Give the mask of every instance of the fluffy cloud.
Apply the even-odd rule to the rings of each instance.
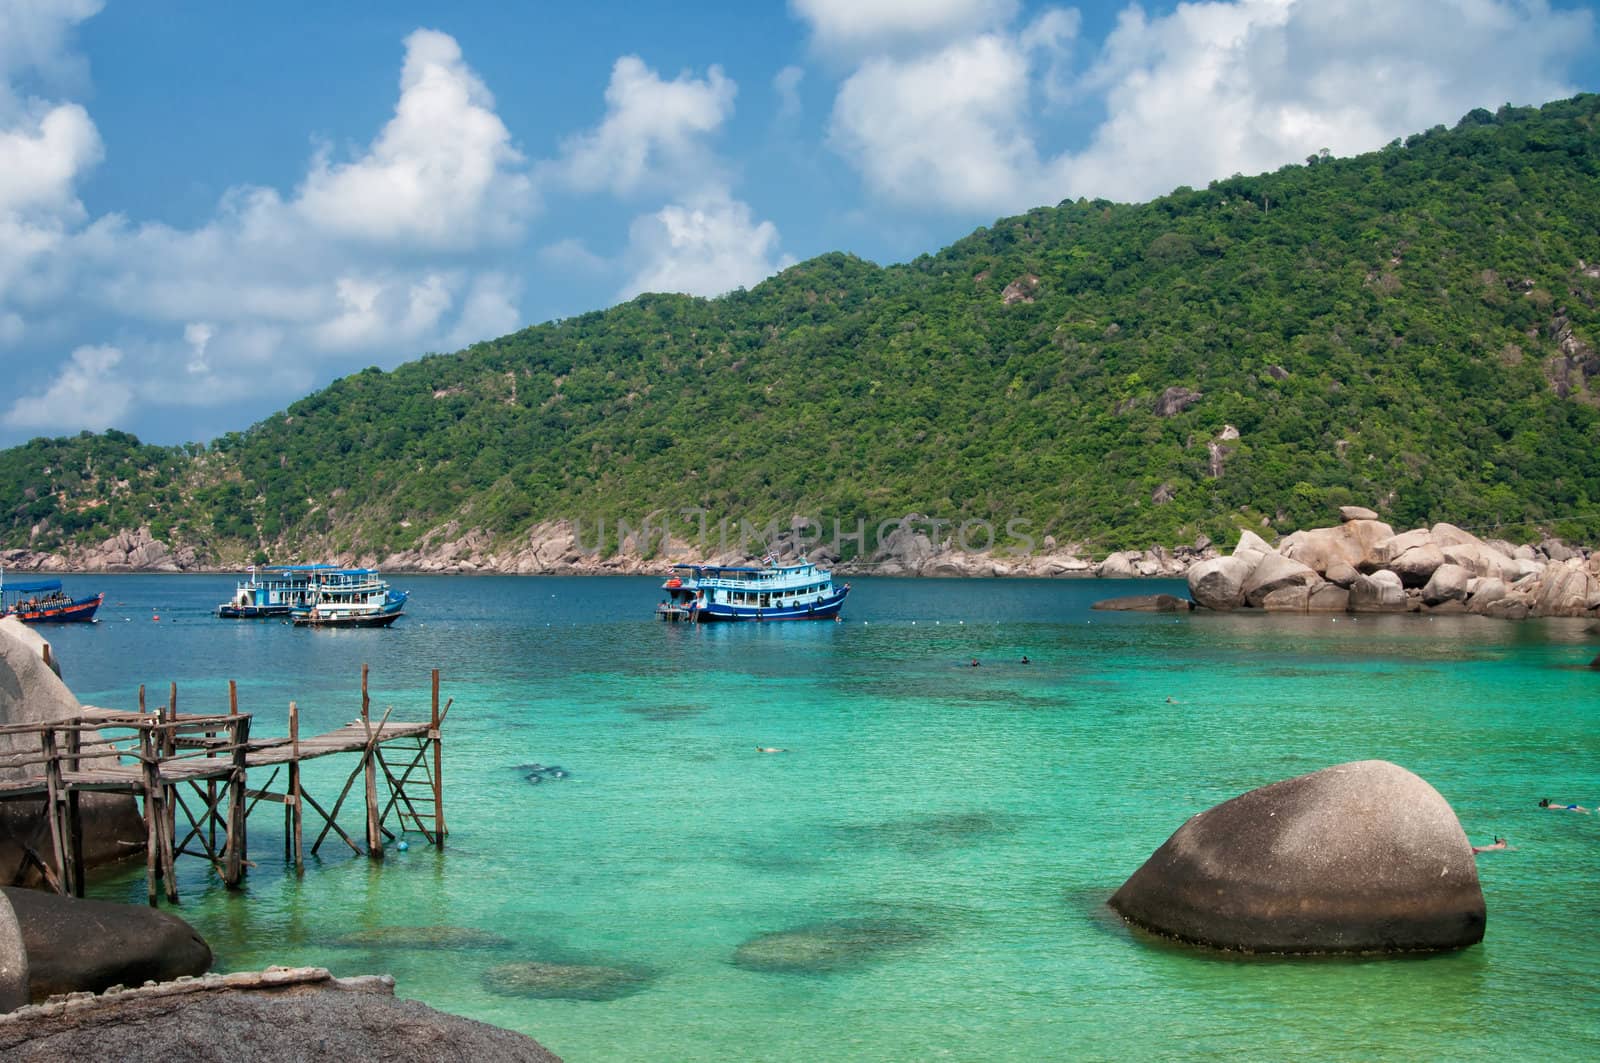
[[[618,297],[626,299],[645,291],[672,292],[713,296],[756,283],[794,261],[779,252],[779,232],[769,221],[755,222],[749,206],[715,190],[691,203],[675,203],[633,221],[628,259],[636,264],[635,274]]]
[[[28,395],[3,418],[6,427],[103,428],[124,414],[161,406],[203,406],[268,396],[295,397],[335,367],[394,361],[426,349],[449,349],[515,328],[517,282],[497,272],[472,268],[470,254],[517,235],[532,207],[532,184],[489,95],[449,36],[420,30],[408,37],[396,114],[362,156],[338,165],[319,154],[293,198],[261,186],[231,189],[207,223],[187,229],[107,215],[85,223],[73,184],[101,150],[92,122],[77,104],[30,105],[38,121],[0,130],[0,342],[71,335],[96,315],[119,336],[115,346],[84,345],[54,371],[45,352],[12,378]]]
[[[408,37],[396,114],[362,159],[333,166],[324,153],[315,162],[300,192],[298,208],[320,230],[379,242],[452,248],[517,237],[532,200],[531,182],[519,169],[525,160],[511,145],[509,132],[494,111],[492,95],[465,63],[455,39],[436,31],[418,30]]]
[[[1573,92],[1563,72],[1593,40],[1593,17],[1588,11],[1554,11],[1542,0],[1197,0],[1155,18],[1128,6],[1088,68],[1075,74],[1065,62],[1080,29],[1075,10],[1048,9],[1027,26],[1009,29],[1003,6],[949,2],[917,21],[892,4],[847,4],[833,0],[794,0],[820,38],[871,37],[900,43],[862,60],[838,90],[829,139],[881,200],[908,206],[970,212],[1009,212],[1082,195],[1138,200],[1235,172],[1271,169],[1326,147],[1339,154],[1374,148],[1397,136],[1453,120],[1474,107],[1539,102]],[[1041,105],[1070,102],[1106,111],[1084,148],[1047,157],[1037,145],[1050,134]],[[918,42],[938,11],[989,27],[985,34],[905,51],[906,41]]]
[[[41,394],[15,401],[0,420],[8,428],[29,430],[44,429],[56,435],[64,424],[101,431],[115,424],[128,408],[133,391],[117,372],[123,357],[122,351],[112,346],[83,346],[76,349],[49,388]]]
[[[1562,73],[1593,36],[1589,12],[1554,12],[1541,0],[1414,0],[1406,4],[1353,0],[1335,4],[1283,0],[1183,4],[1166,17],[1149,20],[1137,7],[1126,10],[1083,82],[1085,90],[1103,94],[1109,115],[1085,151],[1056,161],[1061,194],[1143,197],[1237,172],[1268,170],[1324,148],[1343,154],[1375,148],[1397,136],[1455,120],[1473,107],[1542,102],[1574,92]]]
[[[818,45],[826,51],[861,54],[945,41],[1010,22],[1017,8],[1016,0],[791,0],[791,9],[810,25]]]
[[[1029,198],[1026,186],[1038,171],[1036,151],[1022,121],[1029,87],[1027,58],[1012,40],[996,35],[986,35],[910,60],[883,58],[870,60],[843,83],[836,100],[830,128],[830,142],[860,170],[869,187],[879,196],[898,203],[978,211],[1005,209]]]
[[[551,173],[579,190],[607,189],[618,195],[628,195],[649,186],[681,186],[685,181],[701,179],[714,164],[704,138],[719,129],[732,113],[737,87],[716,65],[701,80],[685,74],[667,82],[634,55],[618,58],[605,94],[607,113],[599,126],[568,141],[561,159],[551,167]]]

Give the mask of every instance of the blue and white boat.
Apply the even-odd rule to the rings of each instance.
[[[217,606],[216,616],[229,619],[250,619],[289,616],[294,608],[310,604],[311,580],[315,573],[335,571],[337,566],[326,564],[272,565],[258,571],[253,565],[247,571],[247,578],[239,581],[232,599]]]
[[[323,568],[310,575],[308,601],[291,608],[291,622],[297,626],[326,627],[387,627],[402,615],[409,593],[391,590],[389,583],[374,570]]]
[[[731,621],[836,620],[850,588],[848,583],[836,591],[830,573],[809,562],[780,565],[769,559],[761,566],[725,566],[682,564],[673,566],[675,574],[662,585],[667,597],[657,606],[657,615],[661,620],[694,622]]]

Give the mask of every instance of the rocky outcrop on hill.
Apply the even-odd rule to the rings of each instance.
[[[1485,540],[1449,523],[1396,533],[1389,525],[1366,516],[1372,511],[1345,507],[1340,526],[1299,531],[1283,538],[1275,549],[1253,533],[1244,530],[1232,554],[1196,564],[1188,573],[1191,594],[1198,605],[1218,611],[1247,607],[1289,612],[1455,612],[1507,618],[1600,616],[1600,557],[1552,540],[1533,546],[1514,546],[1502,540]]]
[[[1385,952],[1458,949],[1482,941],[1487,915],[1471,847],[1451,807],[1433,787],[1409,771],[1382,760],[1347,763],[1256,789],[1192,817],[1138,869],[1109,901],[1129,921],[1160,934],[1196,944],[1226,949],[1284,953]]]
[[[375,976],[335,979],[326,969],[270,967],[260,972],[241,972],[109,990],[100,996],[79,992],[0,1016],[0,1057],[24,1063],[110,1059],[156,1063],[188,1059],[236,1060],[245,1063],[315,1059],[419,1061],[460,1060],[505,1060],[520,1063],[559,1063],[559,1058],[525,1035],[433,1010],[421,1003],[395,998],[392,977]]]

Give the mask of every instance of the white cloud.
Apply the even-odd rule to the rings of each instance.
[[[85,318],[117,331],[116,347],[81,346],[57,376],[35,381],[44,390],[12,408],[2,423],[13,428],[33,426],[33,409],[48,408],[52,430],[101,429],[125,414],[162,406],[205,406],[266,396],[292,398],[326,376],[322,366],[347,367],[358,360],[390,364],[426,349],[449,349],[515,328],[517,282],[471,266],[471,253],[515,237],[532,208],[531,182],[488,93],[448,36],[420,30],[409,37],[396,113],[363,156],[337,166],[319,154],[294,198],[248,185],[227,192],[210,221],[189,229],[107,215],[85,223],[74,185],[101,150],[92,122],[78,104],[30,105],[36,124],[0,128],[0,342],[82,333]]]
[[[115,424],[128,408],[133,392],[116,371],[123,359],[122,351],[112,346],[80,346],[74,352],[44,393],[17,399],[3,417],[6,427],[25,430],[45,429],[56,435],[66,426],[103,430]]]
[[[53,86],[78,90],[86,79],[86,64],[65,45],[77,24],[93,16],[104,6],[101,0],[4,0],[0,5],[0,123],[6,122],[23,103],[15,94],[14,85],[25,75],[31,75]]]
[[[908,206],[965,212],[1012,211],[1082,195],[1139,200],[1230,174],[1274,169],[1325,147],[1340,155],[1378,147],[1392,138],[1455,120],[1473,107],[1540,102],[1572,93],[1566,70],[1594,40],[1594,19],[1590,11],[1555,11],[1542,0],[1198,0],[1156,17],[1129,5],[1088,69],[1075,77],[1068,62],[1080,28],[1076,10],[1048,9],[1023,28],[1010,30],[999,7],[980,18],[982,5],[951,2],[925,10],[923,25],[939,25],[939,11],[992,30],[905,54],[869,56],[842,84],[835,102],[829,139],[881,200]],[[896,3],[854,5],[840,0],[793,0],[822,39],[867,38],[916,21]],[[1072,102],[1104,107],[1106,116],[1083,148],[1046,158],[1037,145],[1049,132],[1037,102],[1053,106]]]
[[[594,252],[581,239],[568,237],[541,247],[537,253],[542,264],[549,268],[560,270],[572,270],[589,274],[601,274],[610,269],[612,264],[607,258]]]
[[[748,205],[715,190],[690,203],[675,203],[633,221],[627,258],[634,264],[634,275],[618,297],[626,299],[643,292],[677,292],[705,296],[720,295],[741,286],[750,286],[793,263],[793,259],[779,252],[779,233],[771,221],[756,222]]]
[[[1016,0],[790,0],[792,10],[810,25],[818,46],[827,51],[857,54],[890,51],[909,45],[939,43],[1007,24],[1018,9]]]
[[[702,80],[683,74],[671,81],[664,80],[637,57],[629,54],[616,60],[606,92],[607,114],[597,127],[566,142],[562,157],[551,169],[552,174],[578,190],[607,189],[621,197],[651,186],[681,187],[685,182],[702,181],[715,163],[703,140],[721,127],[732,112],[737,86],[713,65]]]
[[[1027,57],[1012,38],[991,33],[911,59],[870,59],[844,82],[836,99],[830,126],[830,143],[859,169],[871,190],[882,198],[902,204],[974,211],[1004,211],[1029,203],[1039,169],[1036,151],[1024,121],[1029,88]]]
[[[324,153],[317,158],[300,191],[298,207],[316,228],[382,243],[418,244],[435,248],[453,248],[517,237],[532,203],[532,184],[520,170],[524,158],[511,146],[509,132],[494,111],[493,97],[464,61],[455,39],[437,31],[419,30],[408,36],[397,112],[365,156],[351,163],[332,165]]]
[[[1401,5],[1378,0],[1311,3],[1301,0],[1243,0],[1184,4],[1165,17],[1149,19],[1137,7],[1125,10],[1083,86],[1104,94],[1109,115],[1086,150],[1056,161],[1061,196],[1102,195],[1126,199],[1159,195],[1182,183],[1198,184],[1227,174],[1276,168],[1325,147],[1339,155],[1374,149],[1397,136],[1456,120],[1472,107],[1541,102],[1573,92],[1562,72],[1594,34],[1590,12],[1554,12],[1541,0],[1415,0]]]

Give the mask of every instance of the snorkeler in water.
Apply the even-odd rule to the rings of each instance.
[[[1585,814],[1589,814],[1591,810],[1575,804],[1567,804],[1553,803],[1547,798],[1543,798],[1539,803],[1539,807],[1554,811],[1570,811]]]

